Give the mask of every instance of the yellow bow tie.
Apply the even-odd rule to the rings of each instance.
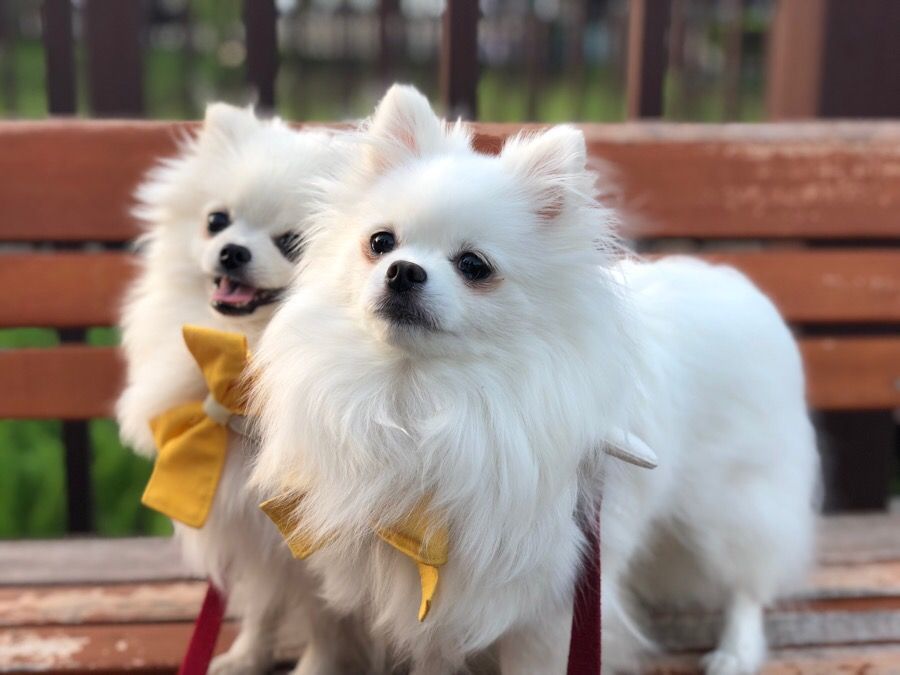
[[[377,536],[398,551],[415,561],[419,570],[421,589],[421,600],[418,616],[419,621],[424,621],[429,612],[439,579],[439,568],[448,561],[449,536],[446,527],[436,527],[428,516],[427,502],[423,502],[404,520],[393,527],[375,530]],[[302,495],[298,497],[279,497],[271,499],[261,504],[261,508],[278,527],[285,538],[294,557],[298,559],[305,559],[330,542],[326,540],[317,540],[297,532],[294,525],[297,506],[304,499]]]
[[[210,392],[204,401],[193,401],[170,409],[150,422],[158,452],[153,471],[142,497],[143,504],[187,525],[200,528],[207,519],[226,459],[229,423],[234,415],[244,415],[247,383],[243,375],[249,359],[247,341],[244,335],[188,325],[182,329],[185,343],[201,370]]]

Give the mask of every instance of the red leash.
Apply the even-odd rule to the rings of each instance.
[[[213,583],[209,581],[202,606],[195,622],[193,631],[177,675],[206,675],[210,664],[223,621],[225,612],[225,600],[223,596]]]
[[[576,583],[567,675],[599,675],[601,670],[601,567],[599,525],[599,510],[598,508],[595,523],[586,523],[584,527],[587,544],[585,564]]]

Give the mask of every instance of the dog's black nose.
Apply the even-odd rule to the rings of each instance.
[[[251,251],[247,248],[243,246],[234,244],[227,244],[221,250],[219,256],[219,262],[225,270],[232,271],[237,269],[245,265],[251,260],[252,256]]]
[[[386,283],[389,289],[396,292],[406,292],[424,283],[427,279],[427,274],[424,268],[414,263],[406,261],[395,261],[388,268],[386,274]]]

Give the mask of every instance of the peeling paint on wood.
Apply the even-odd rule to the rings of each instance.
[[[78,662],[75,657],[88,645],[90,639],[86,637],[71,637],[64,634],[45,636],[32,632],[22,631],[11,631],[0,635],[0,664],[4,670],[53,670],[76,666]]]

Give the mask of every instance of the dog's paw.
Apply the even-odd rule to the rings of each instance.
[[[270,664],[268,660],[259,654],[244,650],[236,650],[232,649],[227,652],[216,657],[212,660],[207,675],[261,675],[267,672]]]
[[[736,654],[726,651],[718,650],[705,655],[702,660],[703,671],[705,675],[754,675],[759,671],[760,665],[756,663],[749,662],[757,659],[745,659]]]

